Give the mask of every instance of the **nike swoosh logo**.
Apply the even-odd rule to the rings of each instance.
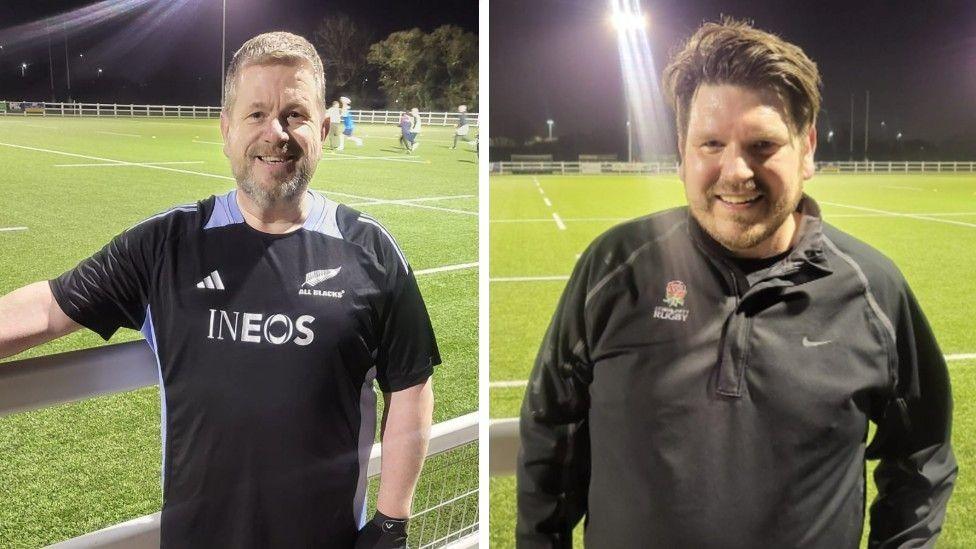
[[[812,341],[808,339],[805,335],[801,343],[805,347],[815,347],[828,344],[832,342],[832,340],[818,341]]]

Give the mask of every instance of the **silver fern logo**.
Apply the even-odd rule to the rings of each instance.
[[[341,266],[334,269],[330,269],[318,270],[307,273],[305,280],[301,287],[313,287],[338,275],[341,269]]]
[[[333,269],[318,270],[307,273],[304,281],[298,291],[299,295],[308,295],[340,299],[344,296],[345,290],[326,290],[314,289],[313,287],[335,277],[340,273],[341,266]]]

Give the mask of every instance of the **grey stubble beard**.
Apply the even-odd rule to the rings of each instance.
[[[293,177],[271,189],[264,189],[253,180],[249,166],[241,177],[237,178],[241,190],[259,207],[263,209],[270,209],[280,204],[292,202],[298,199],[307,189],[313,174],[312,170],[303,159],[299,164],[298,169]]]

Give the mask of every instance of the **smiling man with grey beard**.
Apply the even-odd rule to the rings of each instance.
[[[799,47],[741,22],[705,23],[670,61],[663,78],[675,114],[683,183],[688,206],[654,214],[614,227],[591,244],[575,267],[539,351],[523,401],[520,426],[517,544],[521,547],[570,547],[574,525],[585,515],[587,547],[742,549],[761,547],[858,548],[865,518],[865,459],[880,460],[875,473],[878,495],[871,507],[869,547],[932,547],[940,531],[958,470],[950,443],[952,402],[947,368],[934,336],[902,274],[884,255],[824,222],[818,204],[803,192],[803,183],[813,177],[821,83],[817,67]],[[868,422],[878,425],[868,444]]]
[[[220,127],[237,189],[160,213],[121,233],[100,251],[54,280],[32,284],[0,298],[0,358],[87,326],[106,339],[123,327],[141,331],[155,356],[161,384],[163,497],[160,530],[161,547],[286,547],[405,548],[413,494],[426,451],[433,405],[431,375],[440,358],[429,317],[409,263],[389,232],[376,220],[309,189],[329,127],[323,100],[325,84],[321,59],[307,39],[278,31],[251,38],[235,54],[228,71]],[[381,472],[374,519],[366,520],[367,467],[377,426],[375,381],[385,397]]]

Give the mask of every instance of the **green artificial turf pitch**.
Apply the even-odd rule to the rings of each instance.
[[[686,203],[683,188],[676,176],[518,176],[493,176],[490,181],[490,415],[494,418],[516,417],[532,363],[559,296],[580,252],[599,234],[625,220]],[[821,203],[824,220],[876,247],[895,261],[911,284],[946,355],[976,355],[976,273],[976,175],[894,174],[864,175],[819,174],[806,184],[806,191]],[[948,362],[954,393],[954,447],[961,470],[939,547],[976,547],[976,486],[970,482],[970,471],[976,468],[976,359],[957,357]],[[493,478],[490,485],[490,537],[493,547],[511,547],[515,516],[514,478]],[[873,480],[869,487],[869,501],[874,495]],[[552,214],[557,214],[565,229],[561,229]]]
[[[22,227],[27,230],[0,230],[0,295],[31,282],[55,277],[101,247],[115,235],[152,214],[234,188],[217,120],[112,119],[33,117],[0,117],[0,229]],[[437,368],[434,379],[436,399],[435,422],[477,411],[477,267],[422,274],[424,270],[477,262],[477,154],[466,144],[450,151],[452,129],[425,126],[418,150],[410,156],[398,147],[399,127],[361,124],[355,133],[366,140],[361,148],[349,142],[341,154],[326,150],[311,187],[374,216],[393,233],[414,268],[434,324],[444,363]],[[151,388],[0,418],[0,547],[37,547],[160,510],[160,437],[158,389]],[[85,330],[11,358],[15,359],[104,345],[96,334]],[[122,329],[110,343],[142,338],[137,332]],[[476,459],[470,459],[466,480],[476,482]],[[115,163],[160,163],[156,167]]]

